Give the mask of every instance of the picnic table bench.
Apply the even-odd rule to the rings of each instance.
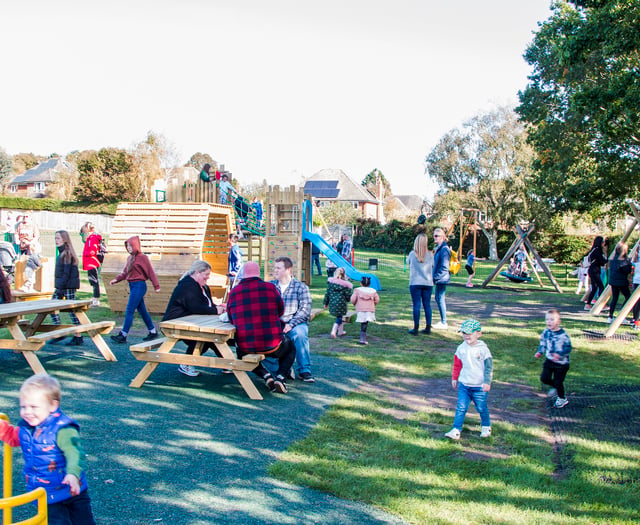
[[[258,354],[246,354],[242,359],[238,359],[228,346],[227,342],[235,333],[235,328],[231,323],[220,321],[219,316],[205,315],[190,315],[172,320],[160,322],[159,326],[165,337],[129,346],[135,359],[147,362],[141,370],[131,382],[130,387],[140,388],[161,362],[177,365],[187,365],[217,369],[231,370],[249,397],[255,400],[264,399],[246,372],[253,371],[265,356]],[[197,341],[193,355],[171,352],[179,340],[193,340]],[[206,342],[213,343],[223,357],[210,357],[201,355]]]
[[[0,350],[6,350],[21,352],[35,373],[47,373],[37,356],[36,352],[44,346],[46,342],[58,337],[87,334],[107,361],[118,361],[101,335],[112,330],[115,322],[111,321],[91,322],[85,313],[91,305],[91,300],[68,300],[48,299],[0,304],[0,327],[6,327],[13,339],[0,339]],[[78,325],[64,325],[42,324],[49,314],[61,312],[74,312],[81,323]],[[32,320],[23,318],[29,315],[36,315]]]

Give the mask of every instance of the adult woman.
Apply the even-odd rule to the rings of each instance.
[[[444,230],[440,227],[436,227],[433,234],[435,245],[434,252],[433,275],[433,280],[435,287],[435,298],[439,311],[441,320],[432,327],[435,329],[447,329],[448,327],[446,316],[446,303],[445,299],[446,287],[450,280],[450,273],[449,268],[451,253]]]
[[[426,325],[422,332],[427,335],[431,333],[432,316],[431,297],[433,286],[433,254],[428,248],[428,236],[422,232],[414,239],[414,248],[410,253],[407,260],[409,267],[409,287],[413,308],[413,328],[407,331],[412,335],[417,335],[420,321],[420,315],[421,305],[424,310]]]
[[[98,275],[98,269],[101,265],[101,261],[98,258],[98,253],[100,249],[100,245],[102,238],[95,230],[94,223],[87,222],[81,227],[80,234],[84,244],[82,258],[82,269],[88,273],[88,280],[93,290],[92,306],[99,306],[100,291],[100,287]]]
[[[624,296],[625,302],[630,298],[629,281],[629,276],[632,270],[632,265],[628,257],[628,244],[621,242],[616,245],[614,256],[609,265],[609,284],[611,287],[612,294],[609,311],[608,322],[612,323],[615,309],[620,293]]]
[[[207,282],[211,272],[211,266],[207,261],[195,260],[191,267],[181,278],[172,293],[165,313],[162,319],[164,321],[195,314],[210,315],[217,315],[225,310],[224,306],[216,306],[213,302]],[[200,373],[191,365],[179,365],[179,372],[189,376],[196,376]],[[187,347],[186,354],[193,354],[197,341],[193,340],[185,340]],[[212,349],[221,357],[213,343],[206,343],[202,350],[202,354],[208,349]]]
[[[591,284],[590,292],[586,300],[585,306],[585,310],[591,310],[591,302],[596,298],[596,293],[601,294],[604,290],[604,285],[601,276],[601,269],[606,264],[607,260],[603,250],[604,240],[603,236],[597,236],[593,242],[591,250],[587,256],[590,264],[588,271],[588,274]]]

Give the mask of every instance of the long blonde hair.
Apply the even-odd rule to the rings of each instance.
[[[424,233],[420,233],[422,234],[417,235],[414,242],[414,251],[419,262],[422,263],[425,261],[426,256],[428,252],[428,240],[429,242],[428,236]]]
[[[340,279],[345,280],[346,278],[346,273],[344,268],[342,267],[340,267],[335,270],[334,277]]]

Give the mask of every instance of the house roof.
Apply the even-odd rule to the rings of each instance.
[[[399,200],[408,210],[417,211],[421,211],[424,203],[424,198],[418,195],[395,195],[395,198]]]
[[[363,186],[355,182],[340,169],[323,169],[306,179],[304,185],[304,194],[310,194],[317,199],[328,199],[342,201],[353,201],[378,203],[376,197]]]
[[[58,157],[56,158],[51,158],[26,171],[12,180],[12,184],[44,182],[51,182],[55,181],[57,172],[64,170],[72,170],[71,166],[63,159]]]

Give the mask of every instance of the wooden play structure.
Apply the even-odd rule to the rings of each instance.
[[[12,447],[7,444],[3,444],[3,493],[0,502],[0,511],[2,511],[2,525],[47,525],[48,521],[48,517],[47,498],[45,489],[40,487],[27,493],[15,496],[12,495],[13,487],[12,472],[13,474]],[[37,513],[29,519],[18,522],[14,522],[12,519],[14,508],[24,506],[37,501]],[[8,417],[4,414],[0,413],[0,419],[10,422]]]
[[[551,282],[558,293],[563,293],[560,287],[547,266],[537,252],[530,239],[530,234],[534,232],[535,227],[532,223],[529,228],[525,230],[522,226],[516,225],[515,229],[516,233],[516,238],[505,255],[490,275],[486,278],[480,287],[484,288],[493,280],[503,267],[523,244],[533,256],[538,265],[544,272],[547,277]],[[526,255],[531,265],[531,267],[542,289],[544,287],[530,254],[525,250]]]
[[[604,337],[608,338],[614,335],[619,327],[621,326],[637,301],[640,300],[640,287],[638,287],[631,295],[622,307],[618,314],[605,332]],[[630,207],[633,215],[633,219],[626,230],[619,242],[626,242],[629,238],[636,227],[640,222],[640,204],[628,199],[627,203]],[[597,315],[604,309],[612,295],[611,288],[608,284],[602,293],[590,310],[590,314]],[[635,245],[629,253],[629,257],[632,261],[640,247],[640,240],[635,243]],[[615,256],[615,250],[610,249],[609,260]],[[588,295],[588,289],[583,299],[584,301]]]
[[[171,294],[180,277],[189,269],[195,260],[200,259],[207,261],[213,267],[208,284],[214,297],[223,298],[227,285],[228,249],[228,235],[236,230],[233,226],[233,212],[230,206],[208,203],[123,203],[118,206],[107,246],[107,251],[101,273],[111,309],[115,311],[125,311],[129,293],[126,281],[112,286],[108,283],[123,271],[128,257],[124,241],[135,235],[140,237],[142,250],[150,259],[159,280],[161,292],[156,294],[150,289],[145,298],[147,309],[153,313],[164,313]]]

